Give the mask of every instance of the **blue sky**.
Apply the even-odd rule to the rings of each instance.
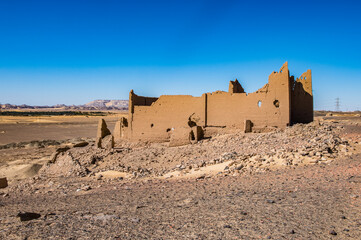
[[[162,94],[189,94],[197,96],[215,90],[227,90],[229,80],[238,78],[247,92],[255,91],[266,83],[271,72],[277,70],[287,61],[292,75],[298,76],[308,69],[312,69],[313,77],[315,109],[335,109],[335,98],[340,97],[342,110],[361,110],[361,44],[361,1],[195,1],[99,1],[86,0],[82,1],[35,1],[0,0],[0,103],[47,105],[62,103],[67,104],[82,104],[95,99],[127,99],[131,88],[138,94],[149,96],[158,96]]]

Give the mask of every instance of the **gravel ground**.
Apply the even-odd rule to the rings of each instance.
[[[361,127],[350,120],[332,121],[320,124],[300,125],[287,130],[264,134],[254,134],[245,136],[240,133],[219,136],[205,142],[189,146],[169,149],[162,145],[130,147],[107,155],[102,152],[90,152],[86,157],[96,154],[102,157],[92,163],[78,157],[86,154],[76,154],[92,147],[72,149],[60,156],[55,164],[44,167],[40,176],[20,181],[11,181],[8,188],[0,189],[0,239],[7,239],[361,239],[361,158],[360,143]],[[201,164],[200,169],[230,161],[232,164],[218,174],[211,174],[196,178],[164,177],[168,173],[177,169],[186,175],[190,165]],[[128,172],[133,177],[109,179],[94,176],[94,172],[106,170],[117,160],[114,156],[119,156],[119,165],[115,169]],[[73,172],[65,173],[61,176],[53,176],[48,173],[57,169],[57,163],[77,163],[69,167]],[[137,154],[150,156],[142,160],[147,164],[148,174],[143,174],[146,170],[134,170],[141,160],[136,159]],[[161,159],[176,159],[165,164],[165,169],[161,168]],[[123,162],[123,159],[131,160],[128,154],[132,154],[135,164]],[[193,157],[203,156],[204,158],[196,160],[190,158],[187,152],[193,153]],[[34,219],[22,222],[20,216],[27,216]],[[241,170],[231,168],[241,163],[245,165]],[[84,176],[76,173],[86,171]],[[198,149],[204,152],[196,153]]]

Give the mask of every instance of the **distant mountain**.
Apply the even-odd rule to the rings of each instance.
[[[60,110],[58,109],[65,110],[128,110],[128,100],[95,100],[90,102],[83,105],[69,105],[59,104],[52,106],[34,106],[23,104],[22,105],[4,104],[0,105],[0,110],[7,110],[18,109],[22,110],[31,109],[49,109]]]
[[[93,107],[99,109],[119,109],[124,110],[128,109],[128,100],[94,100],[84,105],[84,107]]]

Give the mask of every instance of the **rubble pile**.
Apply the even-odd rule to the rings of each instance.
[[[239,132],[214,136],[210,139],[205,139],[195,144],[177,147],[170,147],[165,143],[155,143],[147,144],[135,143],[116,148],[99,148],[93,143],[83,147],[71,148],[67,151],[59,153],[54,162],[46,165],[41,171],[41,175],[78,176],[94,175],[99,172],[113,170],[130,174],[134,178],[155,176],[160,177],[170,172],[179,171],[183,174],[208,166],[219,164],[227,162],[227,166],[219,174],[267,171],[273,167],[286,166],[294,166],[306,164],[329,163],[341,155],[348,155],[351,148],[350,144],[339,136],[341,126],[326,122],[320,123],[316,122],[308,124],[297,124],[286,129],[265,133],[247,133]]]

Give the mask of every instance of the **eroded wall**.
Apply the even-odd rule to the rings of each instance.
[[[312,81],[312,77],[311,70],[306,71],[308,72],[303,73],[300,77],[296,79],[293,83],[291,94],[291,123],[308,123],[313,121],[313,104]]]
[[[231,81],[229,87],[229,92],[218,91],[211,93],[206,93],[199,97],[195,97],[188,95],[163,95],[158,98],[151,98],[138,96],[131,90],[129,100],[129,106],[128,127],[123,131],[127,131],[126,138],[133,140],[160,142],[169,140],[173,131],[182,128],[190,128],[195,126],[218,128],[244,128],[246,120],[251,120],[253,128],[270,127],[284,128],[292,123],[301,122],[309,122],[313,120],[312,78],[310,70],[303,74],[300,78],[295,81],[290,76],[287,61],[281,68],[279,72],[275,72],[271,73],[267,84],[255,92],[246,94],[238,81]]]
[[[151,106],[134,106],[134,111],[131,115],[132,120],[132,128],[130,136],[131,139],[138,140],[163,141],[169,139],[172,131],[176,128],[183,127],[189,127],[189,120],[196,121],[200,125],[204,125],[204,117],[205,113],[204,102],[204,95],[201,97],[193,97],[189,95],[162,95],[157,101],[153,102]]]
[[[287,63],[285,63],[282,67],[279,72],[273,72],[269,77],[269,82],[264,87],[253,93],[238,93],[216,92],[208,94],[207,109],[207,126],[221,126],[241,128],[244,126],[244,120],[251,120],[254,126],[266,126],[283,128],[290,124],[290,88],[289,73]]]
[[[236,81],[230,81],[229,85],[229,89],[228,92],[231,93],[245,93],[244,89],[243,88],[240,83],[239,83],[237,79],[234,80]]]

